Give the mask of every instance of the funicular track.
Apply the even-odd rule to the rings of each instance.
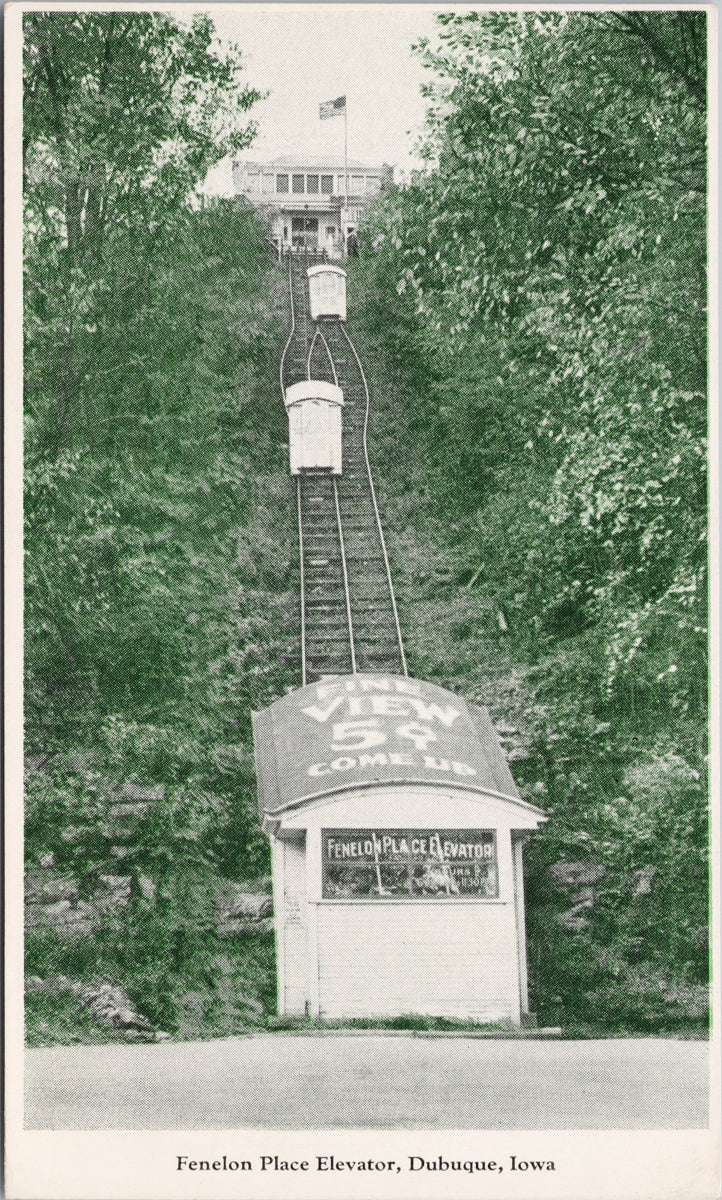
[[[323,260],[321,255],[290,254],[288,272],[291,325],[281,364],[281,390],[307,379],[323,380],[341,386],[344,396],[341,476],[325,471],[305,471],[296,478],[301,580],[302,684],[328,676],[371,670],[408,674],[389,563],[368,455],[369,390],[362,364],[344,324],[336,320],[311,321],[306,267]]]

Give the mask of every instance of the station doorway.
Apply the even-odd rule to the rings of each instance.
[[[292,235],[292,246],[294,250],[304,250],[317,251],[319,246],[319,220],[315,217],[300,216],[302,217],[292,217],[291,229]]]

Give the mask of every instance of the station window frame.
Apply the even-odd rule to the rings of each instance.
[[[380,830],[349,828],[347,829],[321,829],[321,897],[324,902],[365,903],[411,902],[419,903],[500,902],[500,894],[498,838],[496,829],[404,829]],[[439,856],[442,839],[465,842],[465,854],[455,862],[452,848],[452,857]],[[347,843],[346,848],[353,852],[353,857],[333,855],[325,847],[333,841]],[[368,849],[371,839],[377,844],[372,858]],[[382,848],[385,843],[394,844],[390,855]],[[473,859],[469,857],[471,848],[474,852]]]
[[[289,174],[276,174],[276,189],[277,193],[285,194],[289,192]]]
[[[319,174],[308,174],[306,177],[306,190],[308,194],[315,195],[319,193]]]
[[[291,183],[292,193],[298,195],[304,194],[304,186],[305,178],[302,173],[293,173]]]
[[[329,195],[333,194],[333,180],[334,178],[332,174],[322,174],[320,178],[320,184],[321,194],[325,195]]]

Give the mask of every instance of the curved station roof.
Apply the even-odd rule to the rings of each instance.
[[[262,816],[273,817],[334,792],[377,785],[410,783],[463,788],[507,799],[543,817],[542,811],[521,799],[487,710],[435,685],[392,674],[362,674],[335,677],[292,692],[253,717],[259,797]]]

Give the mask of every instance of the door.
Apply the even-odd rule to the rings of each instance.
[[[318,218],[303,216],[292,218],[292,247],[297,250],[309,250],[314,251],[318,249],[318,229],[319,223]]]

